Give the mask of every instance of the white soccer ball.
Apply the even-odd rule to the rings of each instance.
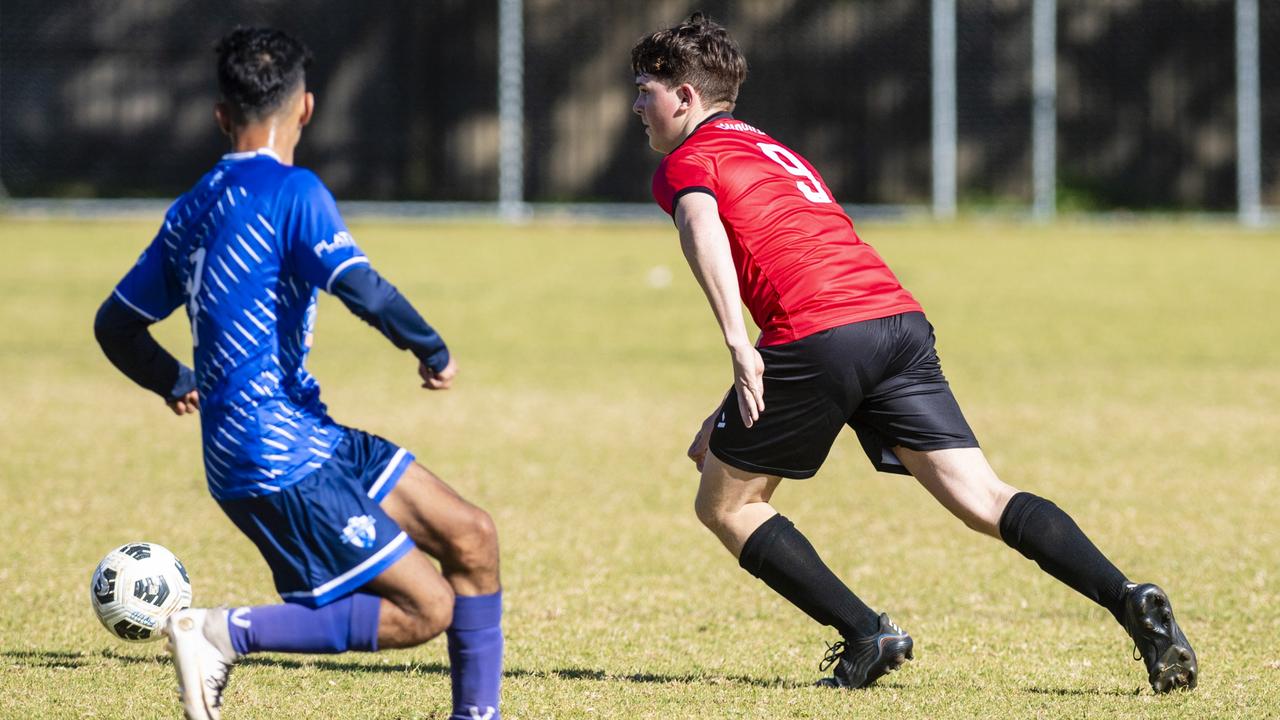
[[[163,635],[164,623],[172,612],[191,607],[192,589],[185,567],[169,550],[155,543],[136,542],[127,544],[113,550],[99,563],[92,576],[90,591],[92,606],[99,620],[115,636],[130,642],[151,642]]]

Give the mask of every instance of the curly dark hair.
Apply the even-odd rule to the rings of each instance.
[[[269,28],[253,28],[237,27],[220,39],[216,45],[218,86],[223,100],[229,105],[239,122],[253,122],[269,116],[280,108],[283,103],[305,80],[305,72],[312,60],[312,53],[302,42],[282,31]]]
[[[739,88],[747,76],[747,63],[737,44],[724,27],[712,21],[700,12],[694,12],[686,21],[671,28],[657,31],[641,39],[632,50],[632,68],[636,75],[646,74],[662,81],[669,86],[688,83],[698,90],[708,103],[727,103],[731,108],[736,101]]]

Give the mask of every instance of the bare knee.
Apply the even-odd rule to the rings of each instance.
[[[726,510],[719,504],[699,493],[695,498],[694,505],[695,514],[701,523],[715,534],[725,526]]]
[[[965,497],[963,507],[952,510],[971,530],[1000,539],[999,523],[1005,507],[1016,490],[998,480],[996,483],[985,487]]]
[[[491,516],[481,508],[471,507],[464,517],[457,519],[453,525],[453,531],[446,541],[447,545],[446,550],[447,556],[440,561],[452,570],[473,574],[497,573],[499,553],[497,530]]]
[[[425,643],[445,632],[452,623],[455,598],[453,590],[448,583],[440,579],[414,597],[412,602],[399,608],[403,615],[403,624],[400,630],[400,647],[410,647]]]

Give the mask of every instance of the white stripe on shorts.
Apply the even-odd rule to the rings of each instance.
[[[404,457],[407,453],[404,448],[399,448],[393,456],[377,479],[369,489],[367,495],[370,499],[374,498],[382,487],[389,479]]]

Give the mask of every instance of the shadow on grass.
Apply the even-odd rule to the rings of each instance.
[[[733,684],[780,688],[801,687],[805,685],[777,677],[771,679],[740,676],[701,675],[691,674],[674,675],[647,673],[617,674],[597,669],[571,667],[546,670],[531,670],[507,667],[503,677],[515,679],[537,678],[654,684]],[[367,663],[336,660],[315,660],[305,661],[252,657],[241,661],[241,665],[286,668],[307,668],[338,672],[437,675],[449,676],[449,667],[441,663]]]
[[[649,673],[617,674],[597,669],[571,667],[546,670],[506,669],[504,676],[511,679],[536,678],[579,680],[611,683],[723,685],[731,684],[770,688],[797,688],[809,685],[778,677],[762,678],[733,675],[661,674]],[[243,667],[261,667],[315,670],[369,674],[435,675],[449,676],[449,666],[436,662],[373,663],[329,659],[299,660],[264,657],[247,657],[237,664]],[[140,656],[119,654],[109,648],[96,652],[13,650],[0,652],[6,663],[24,667],[74,669],[97,664],[105,660],[125,664],[170,664],[167,654]]]
[[[1133,692],[1128,692],[1115,689],[1081,688],[1050,688],[1035,686],[1024,688],[1024,691],[1035,694],[1065,696],[1104,696],[1127,697],[1140,694],[1141,688]]]
[[[109,649],[105,649],[99,652],[88,652],[29,650],[8,650],[0,652],[0,658],[4,658],[6,663],[18,666],[69,669],[79,668],[99,663],[102,659],[127,664],[165,664],[169,662],[168,657],[163,655],[145,656],[121,655]]]

